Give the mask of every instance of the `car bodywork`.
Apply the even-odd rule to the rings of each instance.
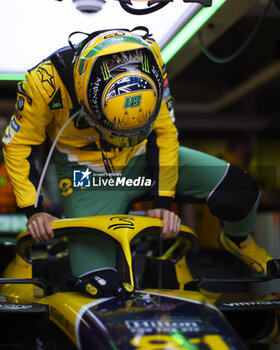
[[[259,326],[247,340],[254,342],[278,339],[278,311],[280,304],[280,299],[277,294],[263,295],[247,295],[210,292],[192,283],[193,278],[186,262],[186,255],[196,237],[191,229],[182,224],[180,233],[174,240],[160,240],[162,220],[133,215],[106,215],[54,221],[52,225],[58,245],[64,247],[55,250],[52,245],[35,243],[27,230],[19,234],[15,248],[15,256],[5,268],[0,284],[0,312],[1,324],[5,324],[0,340],[0,349],[11,343],[10,329],[14,329],[12,343],[15,348],[38,349],[122,349],[155,350],[200,349],[239,350],[247,348],[241,338],[246,338],[246,327],[244,314],[251,313]],[[124,281],[136,288],[131,296],[114,296],[93,298],[78,291],[65,290],[61,286],[65,274],[69,273],[69,258],[65,241],[69,235],[77,235],[84,233],[102,238],[105,245],[110,244],[114,246],[117,258],[114,266],[108,266],[104,257],[104,268],[114,268],[121,274]],[[26,342],[26,333],[30,339]]]

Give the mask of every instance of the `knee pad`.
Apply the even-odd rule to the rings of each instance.
[[[252,209],[258,199],[259,191],[256,182],[249,174],[238,167],[237,165],[231,164],[226,175],[210,195],[207,200],[208,207],[213,215],[223,220],[234,221],[242,220]]]

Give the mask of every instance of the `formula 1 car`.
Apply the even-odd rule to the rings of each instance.
[[[3,272],[0,282],[0,318],[1,324],[0,349],[44,349],[149,350],[176,350],[180,349],[199,350],[240,350],[248,348],[253,349],[250,344],[268,341],[279,341],[279,324],[280,294],[258,295],[247,294],[214,293],[202,288],[210,280],[193,278],[186,262],[186,256],[196,237],[191,229],[183,225],[177,238],[164,240],[160,238],[162,220],[134,215],[108,215],[100,216],[60,220],[52,222],[55,239],[46,243],[35,243],[27,230],[20,233],[15,246],[15,256],[0,267]],[[115,251],[114,267],[105,256],[102,260],[103,267],[76,278],[72,277],[66,241],[68,236],[85,233],[101,239],[105,245],[111,245]],[[112,288],[103,293],[107,284],[112,285],[111,280],[118,281],[118,288]],[[2,245],[2,257],[6,250]],[[120,285],[125,293],[119,293]],[[96,284],[87,283],[95,279]],[[86,283],[82,283],[86,275]],[[264,280],[273,279],[268,276]]]

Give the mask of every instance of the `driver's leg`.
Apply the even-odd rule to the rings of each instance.
[[[196,203],[203,203],[207,204],[212,214],[217,217],[222,221],[222,231],[219,238],[221,245],[226,249],[240,258],[258,272],[266,272],[266,262],[273,258],[263,249],[257,246],[250,234],[253,230],[255,225],[259,193],[254,180],[237,166],[231,165],[222,160],[200,152],[184,147],[180,147],[179,160],[179,179],[176,190],[177,196],[181,201]]]

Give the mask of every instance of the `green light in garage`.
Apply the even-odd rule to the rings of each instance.
[[[4,73],[0,73],[0,80],[11,80],[18,81],[25,80],[25,74],[11,74],[13,73],[8,74]]]
[[[167,63],[186,43],[213,15],[227,0],[213,0],[211,7],[204,8],[199,11],[197,15],[194,16],[170,42],[166,46],[162,51],[163,62]]]

